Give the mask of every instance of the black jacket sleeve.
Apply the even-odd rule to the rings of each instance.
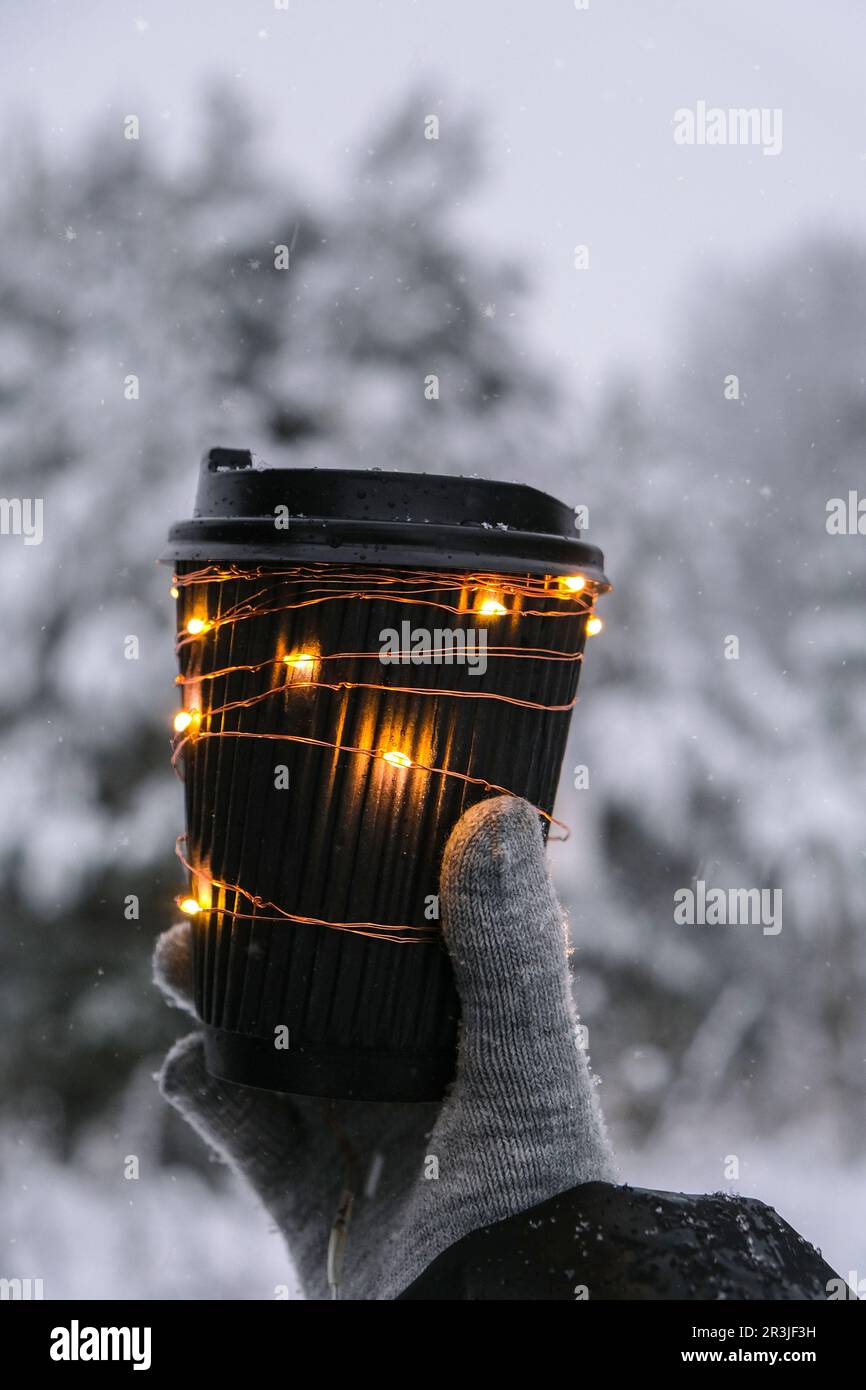
[[[470,1300],[822,1300],[828,1297],[828,1281],[838,1278],[815,1249],[769,1206],[757,1200],[722,1194],[694,1196],[592,1182],[578,1186],[527,1211],[471,1233],[444,1252],[399,1296],[403,1299]]]

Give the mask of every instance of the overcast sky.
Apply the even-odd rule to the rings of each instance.
[[[4,108],[34,113],[61,159],[87,129],[129,110],[156,117],[149,133],[174,157],[190,146],[200,81],[213,73],[229,74],[267,121],[266,153],[276,166],[298,171],[307,187],[336,192],[351,152],[408,87],[427,77],[438,101],[444,139],[449,114],[468,102],[487,114],[490,175],[465,220],[481,243],[519,253],[536,280],[537,292],[528,326],[579,392],[591,395],[601,372],[620,362],[655,371],[669,346],[678,297],[696,269],[719,260],[751,258],[814,228],[866,231],[863,56],[866,51],[866,6],[858,0],[590,0],[586,11],[566,0],[289,0],[285,12],[267,0],[47,0],[32,4],[4,2],[1,15]],[[782,109],[782,151],[772,157],[753,147],[683,147],[673,141],[673,112],[704,100],[709,106]],[[590,269],[574,269],[574,246],[589,245]]]

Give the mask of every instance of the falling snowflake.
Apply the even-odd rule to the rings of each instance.
[[[252,271],[256,271],[260,268],[261,262],[257,259],[251,259],[246,262],[248,266]]]
[[[494,318],[496,313],[496,308],[495,304],[488,302],[482,306],[481,311],[483,316],[490,319]]]
[[[143,33],[150,29],[149,21],[143,18],[135,18],[134,25],[138,32]]]
[[[66,241],[73,241],[77,239],[77,234],[72,226],[67,225],[64,230],[64,237]]]

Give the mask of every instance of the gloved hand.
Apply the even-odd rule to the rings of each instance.
[[[565,921],[549,878],[538,815],[527,803],[508,796],[475,804],[456,826],[445,850],[440,890],[441,922],[463,1006],[456,1079],[442,1105],[332,1101],[275,1094],[216,1080],[205,1072],[201,1034],[191,1034],[170,1051],[160,1077],[163,1094],[212,1147],[250,1183],[286,1240],[308,1298],[394,1299],[441,1253],[472,1231],[528,1209],[583,1182],[616,1180],[615,1167],[585,1053],[579,1045],[569,978]],[[161,936],[155,954],[155,979],[171,1000],[192,1011],[190,925],[182,922]]]

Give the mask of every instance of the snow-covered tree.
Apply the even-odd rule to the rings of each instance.
[[[654,393],[628,382],[612,390],[586,463],[600,494],[592,531],[603,540],[616,590],[607,602],[608,634],[591,652],[575,734],[579,761],[592,763],[592,795],[574,797],[587,839],[597,847],[582,962],[603,978],[608,1000],[595,1033],[603,1053],[620,1053],[623,1087],[609,1071],[607,1095],[618,1097],[626,1121],[657,1125],[677,1106],[744,1105],[768,1132],[821,1112],[823,1128],[853,1147],[863,1129],[865,1092],[863,1066],[866,966],[863,803],[866,795],[866,625],[866,535],[828,535],[827,501],[864,488],[866,351],[862,338],[866,257],[862,248],[815,243],[741,277],[716,278],[700,292],[675,373]],[[778,939],[752,927],[685,928],[672,921],[673,892],[699,878],[719,887],[782,889],[784,926]],[[635,1067],[637,1053],[654,1060]]]

